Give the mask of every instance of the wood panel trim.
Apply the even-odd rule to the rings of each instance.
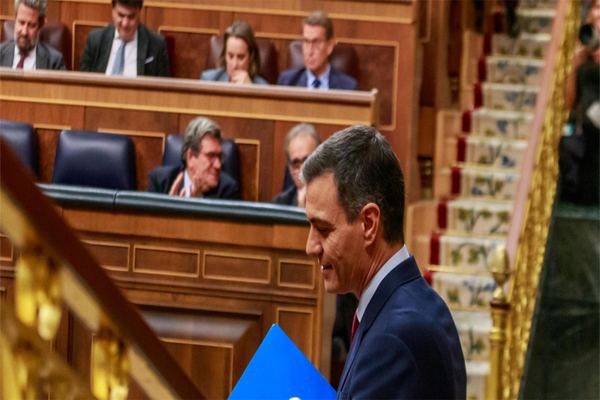
[[[257,153],[256,166],[255,165],[256,170],[255,187],[256,189],[254,201],[258,201],[259,184],[260,178],[260,140],[256,139],[250,139],[238,138],[233,141],[237,144],[253,145],[257,146],[256,155]]]
[[[427,9],[428,7],[427,14],[426,22],[427,26],[427,33],[425,37],[421,38],[420,39],[420,43],[423,44],[429,43],[431,39],[432,23],[434,22],[432,21],[433,15],[433,0],[428,0],[427,3]],[[420,2],[421,5],[424,2]]]
[[[393,47],[394,49],[393,83],[392,100],[392,120],[390,125],[383,125],[379,126],[378,130],[390,131],[394,131],[396,128],[397,113],[398,91],[399,61],[399,42],[379,40],[344,38],[340,38],[336,40],[339,43],[356,44],[363,45],[382,46]]]
[[[278,262],[278,277],[277,285],[283,287],[287,287],[303,289],[314,289],[316,280],[315,266],[314,262],[307,261],[294,259],[284,258],[280,258]],[[301,265],[307,265],[311,267],[312,275],[312,285],[301,284],[285,283],[281,282],[281,263],[285,263]]]
[[[313,362],[313,336],[314,322],[315,324],[314,317],[315,312],[311,309],[306,309],[297,307],[293,307],[277,306],[276,309],[276,321],[275,323],[279,325],[280,312],[285,312],[306,314],[310,315],[309,343],[310,354],[309,361]]]
[[[81,239],[81,242],[89,244],[109,247],[113,247],[126,248],[127,250],[127,267],[125,268],[118,267],[112,266],[101,266],[106,269],[116,271],[129,271],[130,261],[130,250],[131,246],[129,244],[115,243],[117,242],[100,241]]]
[[[59,131],[66,130],[71,130],[72,128],[71,126],[65,125],[42,124],[39,123],[34,123],[33,125],[34,129],[38,129],[55,130]]]
[[[14,245],[12,241],[10,241],[11,245],[11,253],[10,257],[1,257],[0,255],[0,261],[5,261],[10,262],[14,260]],[[10,239],[8,235],[0,234],[0,238],[2,238],[2,237]]]
[[[103,128],[101,127],[96,130],[102,133],[107,133],[123,135],[143,137],[158,138],[162,139],[162,150],[164,154],[164,152],[166,137],[166,133],[162,132],[141,131],[135,130],[124,130],[108,128]]]
[[[164,31],[176,32],[191,33],[195,33],[210,34],[217,35],[221,32],[217,29],[205,28],[192,28],[176,26],[171,26],[159,25],[158,29],[158,33],[162,33]]]
[[[96,21],[74,20],[72,24],[72,28],[71,32],[72,38],[72,46],[71,53],[72,51],[71,64],[71,71],[75,70],[74,69],[75,61],[75,51],[76,25],[85,25],[90,26],[103,27],[107,25],[106,23]],[[86,1],[77,0],[77,2],[81,1],[82,3]],[[104,4],[104,2],[100,2]],[[94,1],[89,1],[92,2]]]
[[[249,283],[254,283],[269,284],[270,282],[272,261],[271,257],[252,254],[236,253],[213,251],[206,250],[203,252],[202,263],[202,278],[207,279],[242,282]],[[207,275],[205,270],[206,268],[206,255],[221,257],[239,259],[246,259],[268,261],[267,274],[267,279],[242,278],[230,277],[223,275]]]
[[[300,40],[304,37],[302,35],[294,34],[277,33],[265,32],[256,32],[254,37],[258,37],[272,39],[296,40]],[[337,44],[337,39],[336,42]]]
[[[133,105],[114,103],[107,103],[91,102],[75,100],[62,100],[14,96],[0,95],[0,101],[29,102],[43,104],[68,105],[77,106],[116,109],[123,109],[137,111],[147,111],[199,115],[227,117],[253,119],[276,121],[299,122],[306,122],[306,116],[292,116],[248,113],[198,109],[191,110],[186,108],[150,106],[142,105]],[[321,118],[311,118],[311,122],[316,124],[337,125],[360,125],[369,124],[361,120],[352,120]]]
[[[155,275],[159,275],[183,277],[188,277],[197,278],[200,274],[200,250],[180,248],[169,247],[149,245],[134,245],[133,252],[133,264],[132,269],[134,273],[138,273]],[[138,268],[136,268],[135,258],[136,260],[136,251],[139,249],[151,250],[187,254],[194,254],[198,256],[197,258],[196,273],[171,272],[165,271],[160,271]]]
[[[214,11],[232,13],[244,13],[301,17],[305,17],[309,15],[309,11],[283,10],[263,8],[254,8],[230,6],[226,6],[206,5],[190,3],[177,3],[157,1],[146,1],[144,5],[148,8],[150,7],[168,9],[188,9],[206,11]],[[415,22],[415,18],[389,17],[337,13],[327,13],[331,19],[350,20],[372,22],[395,23],[405,25],[410,25]],[[86,0],[92,2],[97,2],[92,0]],[[69,1],[79,1],[77,0],[66,0]]]
[[[181,344],[196,346],[214,347],[221,348],[225,348],[230,350],[230,361],[229,392],[233,391],[233,382],[234,360],[234,346],[230,344],[215,342],[196,340],[189,340],[177,339],[171,338],[159,337],[160,340],[168,343]]]

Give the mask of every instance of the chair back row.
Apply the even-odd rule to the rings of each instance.
[[[124,135],[75,130],[63,130],[60,135],[57,145],[52,178],[52,183],[94,187],[121,190],[136,190],[135,150],[131,137]],[[0,121],[0,134],[22,161],[37,177],[38,173],[38,146],[34,128],[29,124],[10,121]],[[222,170],[230,175],[239,183],[239,149],[232,139],[223,139],[222,147],[223,159]],[[183,135],[170,135],[165,142],[165,148],[162,164],[173,166],[181,165],[181,154]]]

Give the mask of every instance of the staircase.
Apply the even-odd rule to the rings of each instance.
[[[438,117],[434,183],[435,200],[414,205],[408,210],[407,221],[410,248],[420,265],[428,265],[424,274],[429,283],[447,303],[453,314],[459,333],[466,362],[467,376],[467,399],[485,399],[486,376],[489,370],[489,335],[492,325],[490,306],[495,283],[488,269],[495,247],[505,244],[521,169],[540,84],[556,6],[556,0],[522,0],[517,12],[520,30],[519,36],[513,39],[504,33],[495,33],[479,40],[484,56],[471,62],[473,83],[472,108],[465,111],[441,111]]]

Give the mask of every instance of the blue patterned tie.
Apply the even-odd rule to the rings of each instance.
[[[125,58],[125,50],[126,42],[124,41],[123,40],[117,52],[113,66],[111,75],[123,75],[124,70]]]
[[[313,83],[313,88],[318,89],[320,86],[321,85],[321,81],[317,78],[316,78]]]

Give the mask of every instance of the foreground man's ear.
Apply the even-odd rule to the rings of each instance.
[[[381,216],[379,207],[373,203],[369,203],[364,206],[359,215],[359,218],[363,228],[363,237],[366,245],[370,245],[375,241],[381,220],[380,221],[380,216]]]

